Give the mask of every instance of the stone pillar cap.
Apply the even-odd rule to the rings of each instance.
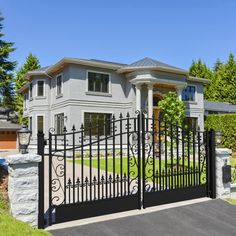
[[[17,164],[32,163],[36,163],[41,162],[42,158],[40,155],[35,154],[31,154],[27,153],[29,154],[22,154],[10,155],[5,158],[7,163],[11,165],[12,164]]]
[[[232,150],[227,148],[216,148],[216,154],[222,155],[225,154],[232,154]]]

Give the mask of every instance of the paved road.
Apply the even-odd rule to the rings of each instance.
[[[156,212],[107,221],[63,229],[51,231],[53,236],[94,236],[134,236],[160,236],[202,236],[200,235],[209,236],[236,236],[236,206],[230,204],[222,200],[213,200],[210,201],[184,206],[174,208]]]

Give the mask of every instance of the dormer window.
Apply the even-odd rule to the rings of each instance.
[[[88,91],[91,92],[109,93],[109,87],[110,75],[106,73],[102,73],[94,72],[89,71],[88,74]]]
[[[195,101],[196,97],[196,86],[192,85],[188,85],[182,92],[182,101]]]
[[[37,96],[40,97],[44,96],[44,81],[37,81]]]

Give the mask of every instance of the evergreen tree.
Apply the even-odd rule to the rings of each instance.
[[[16,109],[18,113],[19,118],[18,121],[20,124],[27,123],[27,121],[24,117],[23,119],[23,95],[17,91],[26,84],[27,84],[28,80],[24,80],[24,76],[27,72],[40,68],[40,66],[38,58],[31,53],[27,56],[26,61],[20,69],[16,72],[15,85],[17,94],[16,99]]]
[[[214,78],[215,76],[214,85],[213,83],[214,88],[217,92],[215,97],[212,98],[217,101],[229,102],[235,104],[236,104],[236,63],[234,57],[235,56],[231,53],[226,63],[221,65],[215,73]]]
[[[12,61],[9,60],[10,53],[14,51],[16,49],[12,46],[15,44],[11,42],[7,42],[3,39],[4,35],[2,31],[3,29],[2,21],[5,19],[3,17],[0,12],[0,105],[2,106],[6,106],[12,109],[13,111],[14,107],[14,89],[13,76],[13,72],[16,66],[16,62]]]
[[[201,59],[198,59],[196,62],[193,60],[191,65],[189,69],[189,73],[191,76],[208,79],[212,81],[214,79],[213,74],[210,68],[207,67],[206,64],[201,61]],[[210,99],[212,95],[212,91],[211,84],[204,86],[204,98],[206,99]]]

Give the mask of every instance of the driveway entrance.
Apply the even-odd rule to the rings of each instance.
[[[222,200],[213,200],[186,206],[178,207],[161,211],[134,216],[127,217],[119,219],[90,224],[81,226],[49,231],[54,236],[62,236],[66,235],[71,236],[94,236],[92,235],[101,236],[121,236],[125,235],[132,236],[235,236],[236,228],[236,206],[228,203]]]

